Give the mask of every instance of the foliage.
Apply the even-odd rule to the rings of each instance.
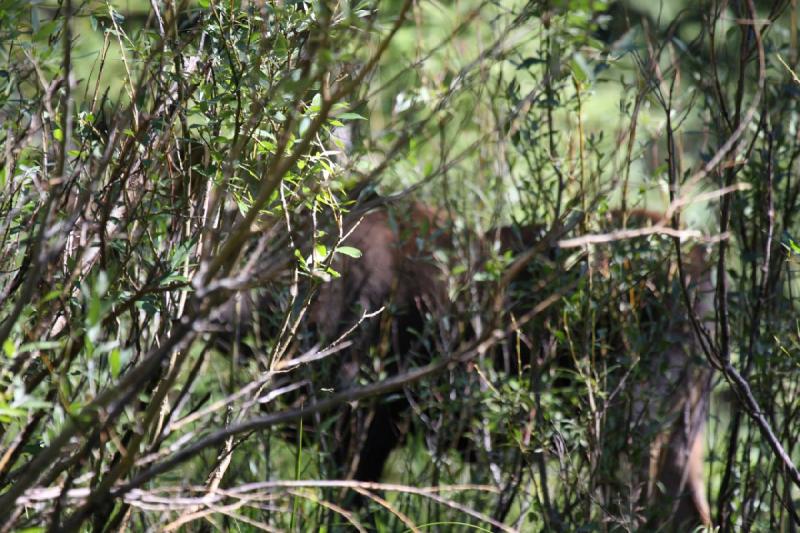
[[[705,465],[713,522],[723,530],[782,530],[798,523],[797,406],[798,328],[795,313],[798,202],[797,11],[780,2],[674,2],[686,8],[651,13],[636,2],[587,1],[465,2],[144,2],[59,2],[0,2],[0,143],[0,359],[0,515],[3,529],[105,530],[198,527],[280,530],[626,530],[647,529],[646,487],[638,474],[659,434],[678,416],[665,408],[643,418],[642,398],[668,370],[659,355],[698,333],[688,323],[692,243],[701,243],[712,258],[716,289],[710,341],[690,355],[714,388]],[[388,223],[400,233],[416,199],[441,207],[443,226],[404,236],[447,281],[448,310],[405,333],[414,338],[405,360],[386,343],[364,342],[362,332],[398,310],[366,315],[335,342],[314,328],[315,298],[364,253],[345,239],[367,211],[388,206]],[[349,481],[338,450],[344,411],[367,417],[399,400],[410,402],[405,440],[389,460],[382,485]],[[515,228],[522,247],[503,248],[494,236],[502,226]],[[360,352],[357,370],[347,377],[341,360]],[[667,214],[649,223],[635,216],[643,208]],[[508,281],[507,273],[521,264],[525,274]],[[539,231],[532,242],[524,231],[534,223]]]

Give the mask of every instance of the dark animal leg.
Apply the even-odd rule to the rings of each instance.
[[[368,434],[361,451],[361,455],[354,479],[360,481],[379,481],[386,462],[391,452],[403,439],[405,432],[402,427],[402,416],[407,406],[404,400],[393,400],[377,406],[371,423],[368,430]]]
[[[359,449],[354,452],[358,454],[356,469],[352,476],[355,481],[372,482],[380,482],[381,475],[391,451],[401,443],[407,431],[407,424],[404,424],[404,416],[408,406],[407,401],[403,398],[382,402],[375,406],[366,434]],[[340,442],[337,460],[341,458],[339,465],[343,470],[343,475],[348,475],[352,461],[345,457],[353,458],[347,442]],[[350,491],[345,501],[345,507],[356,508],[363,506],[365,499],[362,495],[354,491]],[[358,437],[355,435],[349,435],[350,440]],[[349,416],[358,416],[355,412]]]

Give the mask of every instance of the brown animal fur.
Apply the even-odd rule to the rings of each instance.
[[[444,268],[433,259],[433,251],[438,248],[451,249],[452,242],[444,219],[438,212],[415,202],[403,215],[384,209],[373,210],[362,218],[344,244],[360,249],[364,256],[357,260],[342,257],[333,265],[342,278],[323,285],[309,316],[320,335],[330,340],[361,319],[362,314],[387,306],[382,319],[367,321],[353,336],[355,344],[345,355],[338,377],[341,386],[354,382],[370,348],[378,347],[383,355],[394,355],[398,360],[395,365],[405,366],[410,352],[420,350],[412,343],[410,330],[423,331],[428,313],[440,317],[450,312]],[[690,360],[700,352],[687,320],[678,319],[667,333],[686,339],[669,347],[647,372],[651,378],[640,384],[634,395],[636,407],[646,420],[663,419],[673,420],[668,430],[661,434],[652,445],[651,461],[644,474],[650,480],[644,504],[667,510],[651,518],[653,525],[671,524],[677,530],[696,524],[710,524],[708,505],[704,495],[702,438],[707,414],[710,383],[708,371]],[[378,402],[367,414],[351,410],[341,416],[340,425],[344,450],[337,451],[349,476],[366,481],[377,481],[390,451],[402,438],[404,401]],[[709,269],[699,246],[690,252],[686,267],[688,282],[694,289],[693,309],[707,329],[712,329],[713,293]],[[502,250],[521,251],[541,236],[541,227],[529,226],[520,228],[501,228],[487,235],[487,241],[497,238]],[[629,226],[660,220],[660,215],[637,211],[626,218]],[[675,311],[680,317],[685,314],[676,302]],[[619,214],[611,214],[612,223],[619,223]]]

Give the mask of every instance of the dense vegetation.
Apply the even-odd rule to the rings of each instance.
[[[46,1],[29,3],[0,0],[0,382],[0,530],[340,530],[647,530],[654,526],[645,484],[637,473],[649,462],[650,447],[680,412],[641,418],[642,394],[672,401],[654,385],[663,371],[653,361],[670,346],[701,334],[702,324],[676,328],[676,317],[691,316],[691,254],[702,247],[716,290],[708,337],[690,356],[707,377],[711,411],[705,435],[704,482],[714,526],[724,531],[794,531],[798,527],[800,408],[800,330],[794,306],[800,179],[798,8],[794,0],[637,1],[633,0],[423,1]],[[369,209],[384,209],[390,227],[447,280],[445,311],[399,334],[415,338],[402,355],[392,342],[364,342],[367,325],[391,322],[395,308],[370,309],[333,337],[322,334],[318,299],[364,252],[345,239]],[[352,481],[339,453],[343,412],[355,421],[350,438],[367,427],[362,420],[399,398],[410,405],[380,484]],[[420,202],[437,208],[436,228],[404,230]],[[499,227],[514,233],[516,246],[502,246]],[[652,221],[635,215],[644,209],[660,214]],[[357,352],[355,371],[341,362]]]

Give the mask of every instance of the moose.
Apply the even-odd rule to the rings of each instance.
[[[501,301],[496,318],[503,322],[523,315],[548,295],[537,258],[528,253],[527,263],[508,264],[503,297],[498,301],[492,291],[460,292],[457,281],[485,268],[491,257],[506,255],[523,256],[548,234],[538,225],[500,227],[480,237],[467,236],[472,242],[457,248],[455,235],[442,213],[416,201],[399,209],[379,207],[345,221],[351,231],[343,243],[362,252],[358,258],[338,253],[331,265],[341,276],[321,285],[309,311],[310,331],[305,335],[317,344],[349,334],[350,346],[337,355],[327,386],[341,389],[363,377],[360,373],[374,371],[393,373],[441,357],[441,351],[492,326],[479,311]],[[623,375],[617,386],[629,391],[629,412],[627,434],[654,423],[659,429],[649,441],[649,457],[630,459],[632,476],[646,486],[642,500],[648,511],[648,525],[681,529],[711,522],[703,484],[703,437],[711,388],[710,371],[705,367],[697,334],[713,335],[713,285],[704,247],[695,245],[681,262],[681,277],[674,260],[640,282],[642,293],[630,298],[628,320],[637,320],[637,327],[648,330],[657,352],[638,362],[638,379]],[[391,451],[398,446],[413,425],[409,411],[420,406],[413,388],[403,393],[343,407],[335,423],[333,455],[342,477],[363,481],[379,481]],[[508,343],[498,345],[488,360],[500,375],[517,374],[542,364],[569,365],[556,348],[554,357],[542,353],[541,346],[554,344],[546,330],[534,328],[517,341],[516,354],[509,355]],[[541,248],[541,263],[553,265],[560,260],[553,242]],[[440,252],[459,254],[458,260],[469,263],[455,276]],[[652,223],[661,219],[661,215],[640,211],[627,218],[629,223]],[[601,274],[609,268],[609,256],[602,255],[584,261]],[[606,351],[626,352],[626,340],[609,338]],[[599,318],[595,326],[612,331],[616,317]],[[467,447],[461,434],[449,444],[461,449]],[[620,221],[620,214],[611,214],[609,220]],[[469,305],[477,297],[478,305]]]

